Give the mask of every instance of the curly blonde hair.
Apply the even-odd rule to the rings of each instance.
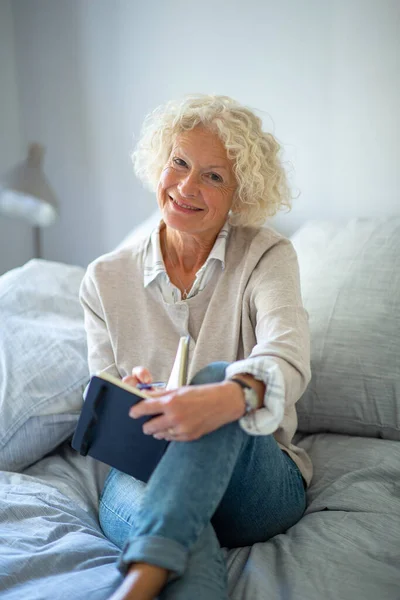
[[[146,117],[142,129],[140,138],[132,155],[134,170],[139,179],[152,190],[156,190],[160,176],[169,158],[176,136],[180,133],[201,125],[216,133],[226,148],[228,158],[232,160],[237,186],[229,218],[231,225],[261,226],[268,216],[273,216],[282,208],[291,209],[291,197],[286,174],[279,156],[281,147],[273,135],[262,130],[262,121],[252,111],[226,96],[197,94],[184,97],[181,101],[171,101],[157,108]]]

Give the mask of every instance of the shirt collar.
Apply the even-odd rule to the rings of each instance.
[[[157,227],[152,232],[147,246],[144,263],[144,287],[146,287],[161,274],[167,275],[162,255],[160,241],[160,231],[163,221],[161,220]],[[222,271],[225,267],[225,260],[227,241],[231,227],[227,220],[219,233],[212,249],[206,261],[199,271],[205,270],[211,260],[220,260]]]

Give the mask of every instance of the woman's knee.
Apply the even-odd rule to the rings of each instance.
[[[229,363],[225,361],[218,361],[209,364],[196,373],[190,382],[190,385],[200,385],[210,383],[215,383],[223,381],[225,378],[225,372],[227,367]]]

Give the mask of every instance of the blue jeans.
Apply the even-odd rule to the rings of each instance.
[[[227,600],[227,573],[224,554],[221,547],[232,548],[252,545],[284,532],[301,518],[306,508],[306,495],[302,476],[296,464],[277,444],[273,436],[252,436],[243,431],[237,422],[232,422],[197,440],[189,442],[171,442],[149,481],[145,484],[112,468],[105,483],[100,502],[100,524],[106,536],[122,549],[118,566],[124,574],[132,562],[145,562],[163,567],[174,573],[159,598],[166,599]],[[210,383],[223,380],[227,363],[210,364],[194,377],[190,384]]]

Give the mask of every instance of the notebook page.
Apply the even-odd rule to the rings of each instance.
[[[180,339],[175,359],[168,382],[166,388],[167,390],[171,389],[175,389],[181,386],[186,384],[188,361],[189,344],[190,336],[185,336],[180,338]]]

